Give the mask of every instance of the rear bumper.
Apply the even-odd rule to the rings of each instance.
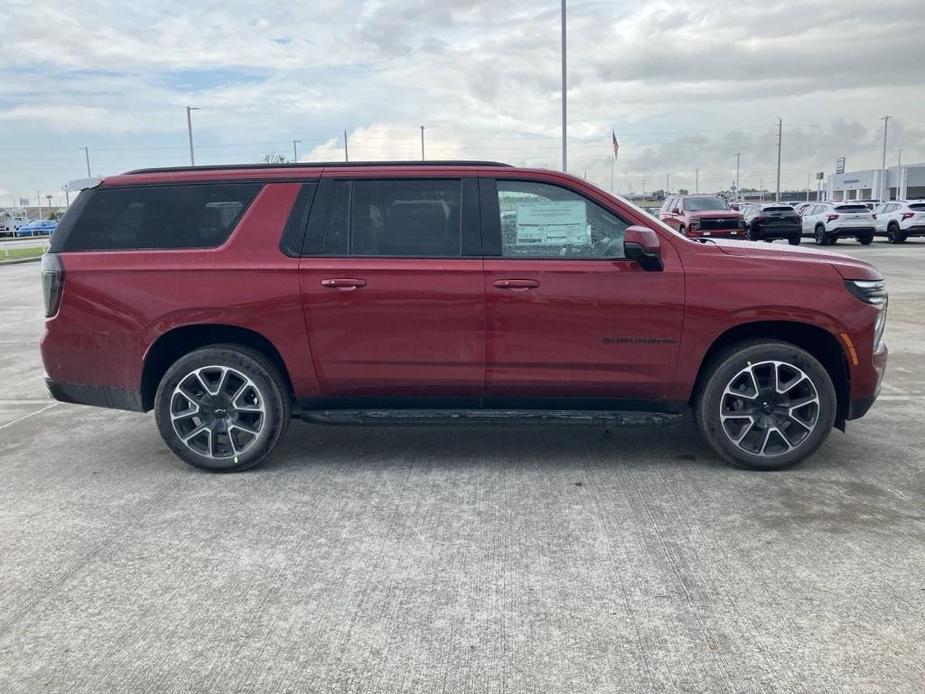
[[[802,235],[802,227],[798,225],[796,226],[759,226],[753,233],[755,237],[760,239],[771,238],[785,238],[798,237]]]
[[[874,235],[875,231],[875,226],[870,226],[868,227],[838,227],[827,231],[826,234],[832,237],[852,237],[864,235]]]
[[[60,402],[80,404],[115,409],[144,412],[141,392],[108,387],[55,382],[50,379],[46,378],[46,385],[52,397]]]

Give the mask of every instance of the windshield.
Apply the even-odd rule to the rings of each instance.
[[[704,198],[687,198],[684,202],[684,208],[689,211],[704,211],[725,210],[729,209],[728,204],[721,198],[714,198],[706,197]]]

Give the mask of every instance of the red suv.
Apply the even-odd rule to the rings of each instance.
[[[41,348],[50,391],[57,400],[144,412],[153,409],[163,440],[183,461],[218,472],[250,468],[268,457],[293,417],[328,423],[530,420],[658,425],[673,422],[691,407],[703,434],[721,456],[748,469],[776,469],[795,463],[820,447],[832,428],[865,414],[877,395],[888,354],[882,340],[887,301],[881,274],[869,264],[838,255],[681,236],[631,204],[571,175],[492,163],[433,162],[409,164],[341,164],[204,167],[137,171],[109,178],[82,193],[60,223],[42,265],[47,322]]]
[[[687,195],[668,197],[660,210],[659,217],[663,222],[683,235],[693,238],[709,237],[746,238],[747,234],[742,215],[731,207],[723,198],[706,195]]]

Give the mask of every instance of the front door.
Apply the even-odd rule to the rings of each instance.
[[[323,396],[342,398],[378,396],[403,397],[439,396],[480,397],[484,380],[484,295],[480,249],[477,188],[476,178],[324,179],[320,185],[311,213],[300,270],[304,313],[316,375]]]
[[[647,271],[624,256],[623,235],[629,223],[604,201],[591,200],[592,192],[569,189],[537,175],[535,179],[481,179],[480,184],[486,250],[487,344],[486,402],[496,397],[546,406],[581,407],[576,398],[601,407],[652,403],[665,397],[675,373],[684,307],[684,279],[679,257],[669,243],[662,242],[664,271]]]

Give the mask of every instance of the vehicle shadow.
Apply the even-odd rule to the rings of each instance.
[[[606,429],[602,426],[566,425],[555,426],[528,424],[397,426],[332,426],[295,421],[268,464],[278,471],[318,465],[339,466],[348,465],[361,469],[414,465],[423,465],[438,470],[470,466],[500,465],[531,469],[614,466],[645,467],[665,462],[719,469],[729,468],[702,440],[692,421],[661,428],[630,427]]]

